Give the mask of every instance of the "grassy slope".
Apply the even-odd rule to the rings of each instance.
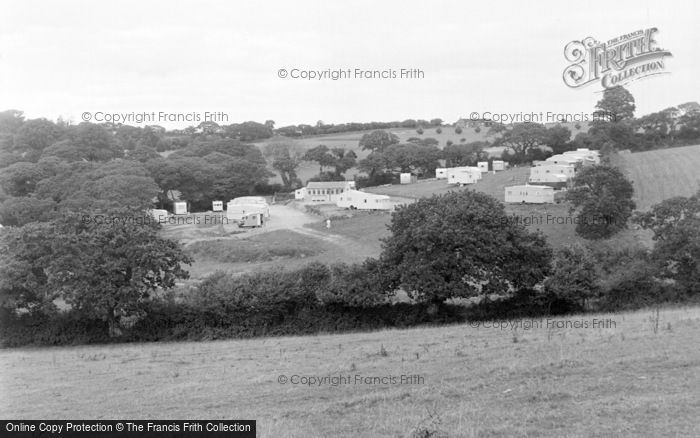
[[[618,157],[621,167],[625,169],[629,178],[633,181],[635,190],[635,201],[639,210],[646,210],[656,203],[675,196],[689,196],[697,192],[700,187],[700,145],[693,146],[663,149],[631,154],[622,154]]]
[[[610,318],[617,324],[615,328],[503,330],[465,325],[353,334],[194,343],[125,345],[5,350],[0,352],[0,416],[6,418],[40,419],[49,418],[212,419],[257,418],[260,437],[407,437],[421,423],[429,430],[441,429],[452,437],[495,436],[700,436],[697,414],[700,409],[700,349],[695,348],[700,334],[700,308],[661,310],[658,333],[654,333],[654,313],[649,310],[626,314],[573,316],[570,321]],[[383,384],[310,387],[277,383],[279,374],[314,376],[377,376],[419,374],[425,382],[414,385]],[[441,418],[440,424],[425,424],[430,411]]]

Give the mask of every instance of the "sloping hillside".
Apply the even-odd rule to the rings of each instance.
[[[653,205],[671,197],[680,196],[689,196],[697,192],[700,187],[700,145],[649,151],[631,154],[620,154],[617,159],[619,164],[634,183],[635,199],[638,210],[647,210]]]

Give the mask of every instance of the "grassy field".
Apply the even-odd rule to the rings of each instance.
[[[700,145],[656,150],[631,154],[619,154],[618,159],[619,163],[633,182],[635,191],[635,200],[638,210],[648,210],[652,205],[669,198],[677,196],[689,196],[695,194],[700,188]]]
[[[7,418],[40,419],[111,419],[258,419],[259,437],[393,437],[630,436],[700,436],[700,391],[700,349],[696,348],[700,332],[700,308],[662,309],[658,315],[650,310],[620,314],[573,316],[549,321],[569,328],[547,327],[548,320],[524,320],[518,329],[463,325],[350,334],[194,343],[121,345],[0,350],[0,416]],[[329,379],[318,384],[280,383],[280,376],[295,380],[310,377]],[[592,324],[594,320],[605,321],[597,328],[574,328],[573,322]]]
[[[289,230],[276,230],[271,232],[253,236],[248,238],[215,240],[195,242],[187,246],[186,251],[197,260],[210,261],[218,261],[226,263],[255,262],[263,262],[281,259],[310,257],[322,253],[329,248],[324,242],[317,239],[312,239]]]

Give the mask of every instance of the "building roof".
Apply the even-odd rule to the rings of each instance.
[[[348,187],[348,186],[351,181],[329,181],[325,182],[308,182],[307,187],[309,189],[315,189],[336,188],[344,188]]]

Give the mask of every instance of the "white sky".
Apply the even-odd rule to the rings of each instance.
[[[647,27],[657,27],[656,43],[674,54],[666,60],[667,74],[641,80],[627,86],[637,100],[637,116],[689,101],[700,101],[700,58],[698,54],[700,6],[695,1],[549,1],[545,2],[387,1],[378,0],[337,2],[325,0],[245,2],[223,1],[70,1],[52,2],[0,0],[0,109],[22,109],[28,118],[61,116],[79,123],[82,112],[189,112],[222,111],[229,115],[229,122],[276,120],[277,126],[322,121],[332,123],[442,118],[450,123],[475,111],[590,113],[599,97],[600,85],[570,90],[561,79],[567,64],[562,51],[568,42],[590,36],[602,41]],[[421,68],[426,79],[310,81],[277,78],[278,69],[357,68],[368,69]],[[184,127],[189,124],[161,124],[170,127]]]

